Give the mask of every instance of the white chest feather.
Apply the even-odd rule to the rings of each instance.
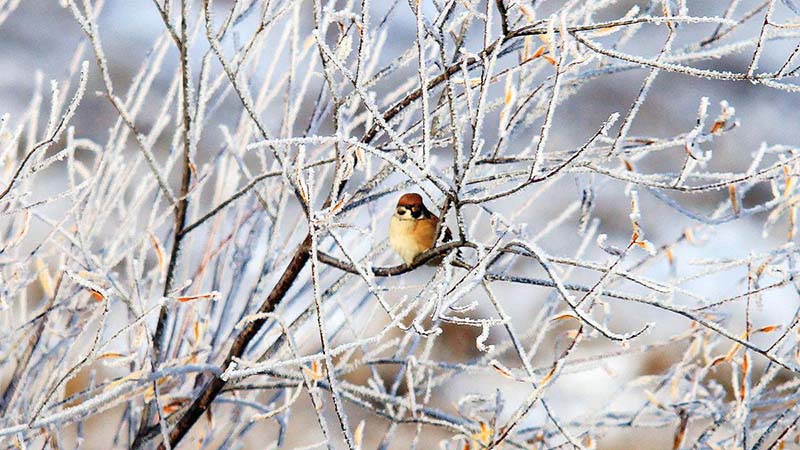
[[[390,223],[389,238],[391,246],[401,257],[406,264],[411,264],[416,256],[427,250],[419,241],[415,236],[415,230],[416,220],[404,220],[397,217],[393,216]]]

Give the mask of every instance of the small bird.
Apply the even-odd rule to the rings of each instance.
[[[390,223],[389,232],[389,238],[392,248],[399,254],[406,264],[411,264],[417,256],[433,247],[437,238],[439,218],[426,208],[420,195],[415,193],[406,193],[400,197]]]

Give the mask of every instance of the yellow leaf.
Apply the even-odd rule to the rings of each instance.
[[[41,258],[37,257],[34,261],[38,275],[39,282],[44,292],[48,297],[52,298],[54,295],[54,290],[52,278],[46,265]]]
[[[485,422],[481,421],[480,424],[480,431],[472,435],[471,438],[479,443],[484,445],[488,445],[491,441],[493,434],[493,429],[486,424]]]
[[[574,319],[578,320],[578,317],[574,314],[570,312],[566,312],[566,313],[561,314],[551,319],[551,323],[552,322],[568,319]]]
[[[620,29],[620,27],[609,26],[607,27],[600,28],[593,32],[592,35],[594,37],[600,37],[612,34]]]
[[[322,368],[318,362],[315,360],[310,363],[310,368],[304,366],[302,369],[305,374],[315,382],[322,380],[324,376]]]
[[[658,408],[663,410],[667,410],[664,406],[651,391],[647,390],[644,390],[644,394],[648,401]]]
[[[365,422],[363,419],[358,425],[355,430],[354,434],[354,438],[355,444],[357,449],[360,450],[363,440],[363,435],[365,426]]]
[[[549,382],[555,374],[556,369],[554,366],[540,381],[540,385],[543,385]]]
[[[690,244],[694,244],[696,242],[694,236],[692,228],[688,227],[684,229],[684,235],[686,239]]]
[[[200,341],[200,340],[202,332],[202,326],[199,321],[195,321],[193,327],[193,331],[195,343],[201,342]]]
[[[536,21],[535,13],[533,11],[528,5],[527,5],[522,4],[518,5],[520,11],[525,17],[528,23],[532,23]]]
[[[541,34],[537,36],[539,37],[539,39],[546,45],[544,46],[549,46],[551,42],[551,37],[547,34]]]
[[[515,96],[515,92],[513,86],[513,79],[510,73],[506,78],[505,87],[504,104],[509,105],[513,100]]]
[[[668,261],[670,265],[674,265],[675,261],[674,255],[673,251],[671,247],[667,247],[666,250],[666,254]]]
[[[530,48],[532,44],[532,37],[527,35],[524,39],[524,45],[523,47],[521,61],[525,62],[529,60],[530,50]]]

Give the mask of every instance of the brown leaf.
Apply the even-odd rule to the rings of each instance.
[[[102,302],[105,298],[103,294],[96,290],[92,289],[90,289],[90,295],[92,299],[98,302]]]
[[[625,158],[620,157],[620,159],[624,165],[627,171],[632,172],[634,171],[634,167],[632,163],[632,162]]]
[[[729,196],[734,214],[738,216],[740,212],[739,208],[738,197],[736,193],[736,189],[735,185],[729,185],[728,189],[729,193]]]
[[[551,319],[551,323],[552,322],[568,319],[574,319],[578,320],[578,318],[575,314],[570,312],[567,312],[562,314],[558,315]]]
[[[782,328],[782,325],[769,325],[755,330],[754,333],[769,333],[778,330]]]
[[[151,242],[154,248],[156,253],[159,273],[163,273],[164,271],[165,263],[164,265],[165,259],[164,252],[162,247],[156,236],[152,233],[150,233]]]
[[[162,409],[165,414],[171,414],[179,410],[183,406],[189,403],[190,399],[186,397],[179,397],[181,398],[176,398],[171,401],[163,406]]]
[[[201,299],[214,299],[218,297],[220,293],[214,292],[210,292],[212,293],[196,294],[198,295],[180,296],[176,297],[176,300],[180,302],[187,302],[196,300]]]
[[[500,363],[496,361],[492,361],[491,363],[490,361],[490,366],[496,371],[503,376],[510,379],[515,379],[515,378],[511,372],[505,367],[500,364]]]
[[[672,267],[675,263],[675,259],[673,251],[671,247],[666,247],[665,252],[669,263]]]

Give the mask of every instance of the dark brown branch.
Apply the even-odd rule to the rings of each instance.
[[[462,241],[452,241],[428,250],[420,255],[410,264],[402,264],[394,266],[372,268],[372,275],[380,277],[397,276],[411,271],[438,257],[442,256],[457,248],[466,247],[475,248],[474,244]],[[325,264],[353,274],[358,274],[359,272],[353,264],[348,263],[322,252],[318,252],[318,260]]]
[[[507,8],[503,0],[495,0],[496,6],[500,15],[501,21],[501,26],[503,35],[509,35],[510,29],[509,31],[509,26],[508,13]]]
[[[214,400],[222,390],[226,383],[219,375],[215,375],[203,388],[200,394],[195,399],[170,432],[169,437],[171,446],[173,449],[188,432],[194,424],[208,409]],[[281,277],[258,310],[259,314],[271,313],[286,294],[304,267],[309,258],[311,243],[310,233],[298,247],[293,257]],[[246,324],[243,330],[237,335],[226,358],[221,367],[225,368],[236,358],[241,357],[249,344],[267,320],[263,316]],[[159,445],[158,450],[166,450],[163,442]]]
[[[175,41],[179,51],[181,74],[183,137],[182,173],[179,198],[176,205],[173,238],[173,242],[168,263],[163,295],[167,297],[172,290],[182,242],[185,235],[183,231],[186,224],[188,205],[188,196],[191,180],[191,127],[192,123],[190,111],[190,76],[188,63],[187,0],[181,0],[180,39]],[[153,351],[151,359],[155,370],[161,362],[170,348],[165,337],[169,314],[169,306],[165,304],[161,306],[152,345]],[[155,399],[145,405],[133,446],[137,446],[144,436],[153,415]],[[167,27],[170,28],[168,18],[163,15]],[[155,380],[152,386],[157,389]]]

